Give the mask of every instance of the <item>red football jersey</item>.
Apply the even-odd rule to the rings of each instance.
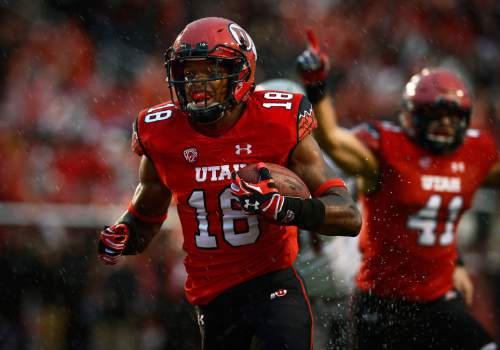
[[[275,225],[256,216],[248,216],[235,207],[235,200],[230,191],[230,174],[247,164],[263,161],[286,166],[290,155],[297,143],[312,132],[316,124],[311,105],[303,95],[272,91],[259,91],[250,95],[246,102],[246,107],[239,121],[227,132],[219,137],[209,137],[196,132],[189,123],[187,115],[170,102],[142,111],[135,124],[135,153],[143,153],[151,159],[162,181],[175,195],[184,237],[184,249],[187,253],[185,264],[188,275],[185,285],[187,299],[194,304],[206,304],[226,289],[268,272],[290,267],[297,256],[297,228]]]
[[[362,196],[364,222],[360,236],[360,247],[363,257],[357,280],[358,287],[365,291],[370,291],[377,296],[429,301],[438,298],[453,288],[452,277],[457,256],[456,245],[457,225],[464,211],[470,207],[472,197],[498,158],[494,142],[488,135],[477,130],[468,130],[464,144],[450,155],[434,155],[416,144],[398,127],[388,122],[380,122],[360,129],[355,134],[378,156],[380,171],[380,185],[374,193]]]

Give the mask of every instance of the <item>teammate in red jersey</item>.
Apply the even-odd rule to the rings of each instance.
[[[457,265],[456,232],[461,215],[469,207],[475,190],[482,185],[500,185],[500,166],[494,142],[486,133],[468,128],[472,104],[467,88],[456,74],[443,68],[426,68],[411,78],[405,87],[399,125],[387,122],[377,122],[360,126],[352,132],[338,126],[334,108],[325,87],[328,64],[326,57],[320,53],[313,37],[310,46],[298,59],[298,66],[320,125],[315,135],[321,147],[348,173],[358,177],[364,222],[360,237],[360,247],[363,258],[356,280],[358,289],[353,299],[353,347],[357,349],[495,349],[496,345],[480,324],[466,312],[460,291],[469,304],[472,298],[472,285],[464,268]]]
[[[297,228],[314,229],[327,234],[356,236],[360,227],[360,216],[344,185],[324,164],[318,145],[310,134],[316,125],[312,106],[304,95],[273,91],[254,92],[256,53],[254,44],[247,32],[234,22],[220,18],[203,18],[189,24],[179,35],[165,56],[168,84],[175,99],[142,111],[134,124],[133,150],[141,156],[140,182],[127,211],[111,226],[100,233],[99,255],[105,263],[114,264],[123,255],[140,253],[145,249],[164,221],[173,194],[184,233],[185,265],[188,274],[185,290],[188,300],[196,305],[203,349],[310,349],[312,324],[309,305],[302,282],[292,266],[297,254]],[[313,198],[303,199],[284,196],[278,192],[264,163],[259,164],[260,183],[249,185],[236,175],[236,171],[248,163],[269,162],[289,167],[303,179],[313,194]]]

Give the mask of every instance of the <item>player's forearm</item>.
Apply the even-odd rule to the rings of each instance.
[[[361,227],[361,216],[357,207],[348,194],[344,195],[336,193],[331,193],[327,195],[319,198],[324,203],[325,209],[325,214],[323,222],[317,229],[316,232],[324,235],[333,236],[349,236],[353,237],[358,235]]]
[[[169,189],[165,187],[161,181],[151,160],[144,156],[141,160],[140,173],[140,181],[136,189],[133,197],[126,212],[118,219],[118,222],[123,222],[129,227],[130,235],[123,254],[128,255],[138,254],[145,250],[153,238],[159,231],[164,220],[166,219],[172,195]]]
[[[376,169],[372,164],[371,157],[363,152],[363,146],[358,144],[359,142],[349,131],[339,128],[331,138],[336,142],[324,142],[319,144],[325,152],[335,163],[339,167],[347,174],[351,176],[356,176],[367,177],[375,175]]]
[[[332,99],[328,96],[324,96],[319,102],[312,104],[315,115],[318,122],[318,127],[315,131],[315,136],[320,146],[338,147],[338,143],[336,139],[332,137],[338,127],[336,112],[334,108]]]
[[[127,210],[117,221],[117,223],[125,223],[129,229],[129,237],[122,255],[134,255],[142,253],[148,246],[153,238],[159,231],[162,224],[159,222],[147,222],[140,219],[133,215]]]
[[[348,174],[352,176],[356,176],[369,177],[376,176],[376,170],[377,168],[376,159],[371,153],[350,131],[338,126],[336,113],[334,108],[332,99],[327,96],[318,103],[313,106],[318,122],[318,127],[315,131],[314,135],[322,149],[333,159],[336,164]]]

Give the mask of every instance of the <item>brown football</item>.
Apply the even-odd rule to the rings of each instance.
[[[287,196],[306,198],[310,198],[310,193],[308,188],[304,182],[291,170],[277,164],[271,163],[265,163],[280,193]],[[250,164],[241,169],[237,172],[241,179],[251,183],[257,183],[259,180],[259,174],[255,162],[254,164]]]

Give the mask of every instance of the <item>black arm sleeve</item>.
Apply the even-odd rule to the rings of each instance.
[[[320,200],[315,198],[309,199],[304,199],[291,197],[287,197],[283,205],[284,207],[282,211],[283,217],[277,219],[287,225],[294,225],[301,229],[313,231],[320,227],[323,224],[325,215],[325,205]]]
[[[131,213],[127,212],[124,216],[120,222],[126,224],[129,230],[129,237],[122,255],[135,255],[140,253],[144,251],[147,247],[151,241],[154,236],[158,231],[162,224],[156,223],[149,223],[145,222],[134,216]]]

